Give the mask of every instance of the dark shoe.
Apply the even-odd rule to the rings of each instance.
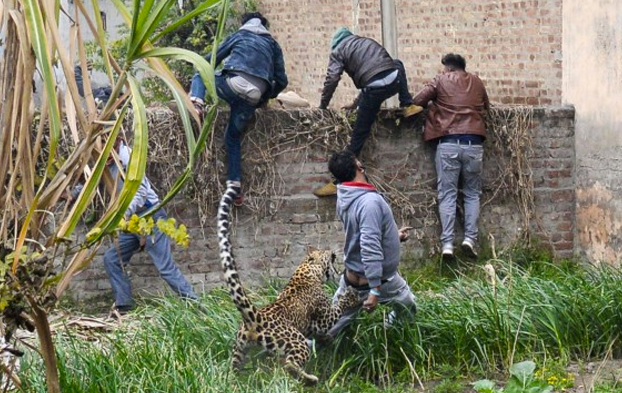
[[[196,309],[196,310],[205,315],[209,315],[209,310],[204,306],[203,306],[198,298],[194,298],[182,297],[182,298],[190,308]]]
[[[108,317],[116,320],[120,320],[134,308],[133,306],[118,306],[114,303],[110,310],[109,315]]]
[[[314,352],[316,349],[325,348],[333,344],[334,339],[333,337],[327,334],[328,335],[321,335],[317,337],[310,337],[306,339],[306,342],[308,347],[311,352]]]
[[[334,339],[331,335],[327,334],[325,335],[319,335],[319,336],[315,338],[316,343],[317,343],[321,346],[328,346],[333,344]]]
[[[466,257],[474,259],[477,259],[478,255],[476,250],[475,247],[475,242],[469,238],[465,238],[461,245],[462,252],[463,252]]]

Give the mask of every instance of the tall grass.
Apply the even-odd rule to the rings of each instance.
[[[505,369],[514,363],[527,359],[539,361],[553,357],[563,362],[576,359],[587,360],[604,356],[610,348],[617,355],[622,348],[618,338],[622,315],[619,305],[622,299],[622,271],[608,267],[593,267],[562,266],[545,263],[524,267],[495,260],[496,279],[495,286],[475,269],[475,274],[463,275],[443,284],[438,291],[418,292],[418,312],[414,321],[399,321],[391,325],[384,322],[390,308],[384,307],[372,314],[362,314],[354,324],[331,344],[315,350],[307,369],[321,377],[320,391],[332,392],[353,391],[375,391],[374,385],[389,391],[402,382],[410,383],[440,375],[447,366],[462,374],[483,375]],[[175,299],[165,299],[154,305],[146,305],[130,318],[130,322],[112,334],[102,335],[97,342],[83,341],[68,332],[57,337],[63,391],[74,392],[288,392],[305,390],[298,383],[287,376],[275,360],[260,354],[252,354],[245,370],[238,375],[229,371],[230,350],[240,317],[225,292],[213,291],[201,300],[206,312],[201,313],[192,305],[186,305]],[[38,378],[41,366],[34,357],[22,371],[27,391],[44,392],[44,382]],[[274,297],[277,289],[271,288],[254,295],[256,303],[265,303]],[[417,291],[417,281],[410,284]]]
[[[62,390],[69,392],[197,392],[250,391],[264,392],[292,391],[288,388],[293,382],[277,366],[267,370],[249,368],[241,380],[229,371],[229,354],[233,336],[237,329],[238,313],[230,304],[228,294],[220,291],[215,291],[201,300],[209,306],[202,312],[194,305],[185,303],[177,299],[164,299],[154,305],[148,305],[129,317],[115,333],[97,336],[97,341],[84,341],[69,333],[57,337],[57,343]],[[46,388],[34,376],[38,374],[40,366],[33,357],[24,371],[28,377],[25,390],[31,392],[43,392]]]
[[[622,300],[622,271],[611,267],[581,267],[569,265],[564,268],[545,262],[527,268],[496,260],[496,291],[491,283],[479,275],[459,277],[439,292],[427,291],[418,295],[419,310],[415,323],[388,327],[383,325],[381,315],[363,316],[361,321],[338,344],[333,362],[349,361],[348,370],[360,375],[382,377],[376,365],[385,358],[384,370],[393,374],[405,369],[410,361],[422,375],[433,375],[436,368],[449,364],[465,372],[486,372],[506,369],[513,363],[527,358],[536,359],[554,358],[566,361],[578,359],[587,360],[602,357],[611,348],[614,354],[620,353],[619,330],[622,323],[622,312],[619,306]]]

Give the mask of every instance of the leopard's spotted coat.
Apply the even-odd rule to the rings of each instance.
[[[318,380],[316,376],[307,373],[302,369],[310,356],[306,338],[312,335],[324,336],[335,323],[346,308],[356,306],[360,302],[356,291],[352,289],[339,299],[338,304],[333,305],[330,297],[325,293],[323,283],[333,274],[335,254],[329,251],[311,251],[298,267],[285,287],[274,302],[259,309],[251,303],[240,280],[232,252],[229,236],[230,228],[229,216],[233,199],[241,190],[229,181],[226,190],[220,202],[218,214],[218,235],[221,262],[225,277],[232,299],[243,318],[235,340],[232,364],[235,369],[241,368],[244,362],[246,348],[252,344],[258,344],[266,349],[283,357],[286,369],[294,376],[307,384],[315,384]]]

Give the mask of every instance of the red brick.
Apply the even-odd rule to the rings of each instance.
[[[475,3],[471,0],[443,0],[421,3],[404,0],[396,0],[398,53],[406,68],[411,91],[417,91],[440,71],[440,57],[447,51],[461,52],[467,59],[467,69],[480,75],[486,85],[492,101],[504,103],[525,103],[530,105],[561,104],[561,63],[557,58],[562,42],[562,1],[545,2],[504,0],[482,0]],[[380,2],[368,0],[357,2],[342,0],[315,2],[300,2],[281,0],[258,0],[259,9],[271,20],[271,30],[283,47],[290,88],[313,103],[318,102],[329,56],[328,47],[333,30],[341,26],[349,26],[364,35],[381,40],[381,15]],[[338,107],[349,102],[357,92],[345,74],[331,104]],[[511,90],[503,90],[502,80],[516,81]],[[536,94],[528,89],[537,89],[547,94]],[[357,17],[357,26],[352,26],[352,17]]]
[[[547,172],[547,176],[550,178],[567,178],[572,176],[572,171],[568,170],[558,170],[556,171],[549,171]]]
[[[574,247],[573,242],[569,241],[562,241],[564,242],[560,242],[556,243],[553,245],[555,250],[559,251],[568,250],[573,250]]]
[[[551,196],[551,200],[554,202],[573,202],[575,199],[575,194],[574,190],[558,190],[553,192]]]

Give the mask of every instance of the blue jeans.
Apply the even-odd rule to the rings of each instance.
[[[400,106],[407,106],[412,104],[413,100],[412,96],[408,90],[407,79],[404,66],[401,61],[396,59],[394,63],[398,71],[398,75],[395,81],[387,86],[363,89],[358,99],[358,106],[357,115],[348,149],[358,157],[363,147],[366,140],[370,135],[372,126],[380,109],[383,102],[397,93],[399,98]]]
[[[441,244],[453,244],[455,236],[454,232],[459,179],[462,175],[464,203],[464,236],[476,243],[478,238],[478,220],[480,209],[480,198],[482,186],[481,176],[482,170],[483,145],[476,145],[449,143],[440,143],[437,147],[435,160],[436,164],[439,213],[442,227]]]
[[[252,117],[255,113],[256,107],[250,104],[231,90],[226,81],[227,75],[220,74],[215,77],[216,90],[219,97],[229,104],[230,108],[230,114],[227,126],[225,132],[225,142],[227,154],[227,167],[228,171],[227,180],[237,181],[241,181],[241,142],[242,134],[245,130],[250,122]],[[205,88],[199,75],[195,75],[192,80],[190,96],[202,98],[205,96]]]
[[[125,268],[129,264],[131,257],[140,249],[140,237],[134,234],[122,232],[119,236],[116,244],[104,253],[104,265],[110,282],[117,307],[131,307],[135,305],[132,296],[131,283]],[[172,258],[170,241],[167,235],[161,232],[154,226],[153,234],[146,238],[145,249],[162,277],[174,291],[182,297],[192,299],[197,299],[197,295]],[[166,213],[161,208],[153,216],[154,222],[159,218],[166,219]]]

